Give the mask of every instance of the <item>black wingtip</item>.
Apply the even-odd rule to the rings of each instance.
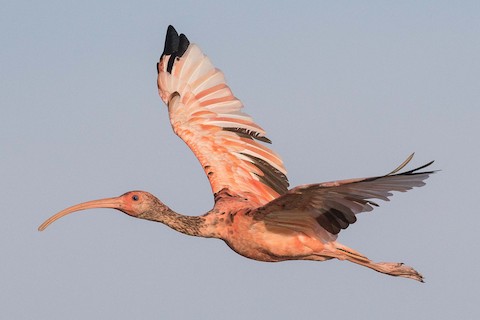
[[[426,164],[411,170],[398,174],[396,175],[406,175],[425,174],[432,174],[438,171],[438,170],[425,171],[421,172],[416,172],[430,166],[431,165],[434,163],[434,159]]]
[[[187,37],[183,34],[179,35],[175,28],[170,24],[167,29],[164,48],[163,55],[170,55],[176,52],[176,56],[180,57],[184,54],[188,47],[190,43]]]
[[[168,25],[165,41],[165,45],[163,53],[163,55],[169,55],[177,51],[179,47],[180,41],[179,35],[175,29],[172,25]]]
[[[187,49],[190,43],[187,37],[182,33],[181,35],[180,33],[179,42],[178,51],[177,55],[181,58]]]
[[[171,73],[176,57],[182,57],[188,48],[190,43],[187,37],[183,34],[179,35],[173,26],[169,25],[167,29],[167,33],[166,34],[164,50],[161,57],[170,55],[169,59],[167,63],[167,72]],[[157,68],[158,71],[158,65]]]

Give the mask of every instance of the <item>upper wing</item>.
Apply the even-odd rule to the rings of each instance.
[[[178,35],[174,27],[168,26],[164,51],[157,66],[159,95],[168,106],[170,119],[174,132],[184,140],[199,160],[210,182],[216,200],[227,194],[239,196],[248,199],[254,205],[260,206],[287,192],[288,182],[283,162],[277,154],[256,140],[270,143],[263,129],[253,122],[252,118],[241,111],[242,103],[236,99],[225,81],[223,73],[217,69],[195,44],[190,44],[185,35]]]
[[[276,227],[284,226],[304,231],[308,229],[312,230],[325,240],[334,240],[336,235],[343,229],[345,229],[356,221],[355,215],[361,212],[371,211],[377,204],[370,199],[380,199],[388,202],[392,191],[404,192],[413,188],[423,186],[426,178],[436,171],[418,171],[431,165],[433,161],[415,169],[401,173],[397,173],[412,159],[413,153],[405,162],[392,172],[386,175],[375,177],[345,180],[316,184],[304,185],[292,189],[285,194],[262,207],[257,211],[256,218],[265,220],[267,226]]]

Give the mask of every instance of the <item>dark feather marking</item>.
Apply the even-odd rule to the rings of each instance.
[[[344,221],[345,217],[343,217],[343,213],[337,210],[332,208],[333,209],[328,210],[328,214],[332,216],[335,222],[335,226],[337,226],[342,229],[344,229],[348,227],[349,223]]]
[[[235,196],[231,194],[227,188],[224,188],[218,191],[219,192],[214,193],[214,202],[216,202],[220,200],[220,199],[227,198],[231,198]]]
[[[325,204],[328,207],[332,208],[337,211],[341,213],[341,218],[346,222],[350,224],[354,223],[357,220],[355,215],[351,208],[337,202],[331,201],[326,201]]]
[[[171,73],[174,63],[176,59],[183,56],[188,47],[190,43],[187,37],[183,34],[178,35],[178,34],[174,27],[170,25],[167,30],[164,50],[162,54],[162,57],[166,55],[170,55],[167,65],[167,72]]]
[[[173,69],[173,65],[176,57],[176,53],[173,53],[170,57],[167,64],[167,72],[170,73],[171,73],[172,69]]]
[[[356,221],[356,216],[354,221],[349,220],[344,213],[334,208],[330,208],[318,216],[316,220],[319,224],[322,227],[332,234],[338,234],[341,229],[346,229],[348,226]]]
[[[183,55],[186,51],[187,50],[190,43],[188,39],[184,34],[180,34],[180,40],[178,50],[178,54],[177,52],[178,57],[182,57]]]
[[[242,137],[247,138],[254,139],[267,143],[271,143],[271,140],[264,136],[261,136],[260,133],[244,128],[228,127],[224,127],[223,130],[233,132]]]
[[[205,165],[204,167],[204,171],[205,170],[207,175],[209,176],[213,174],[214,173],[213,171],[209,171],[209,169],[212,167],[209,165]]]
[[[342,228],[342,229],[349,225],[350,223],[345,214],[341,211],[334,208],[332,208],[328,211],[339,221],[344,223],[340,223],[340,225]]]
[[[324,229],[333,234],[338,234],[341,230],[339,226],[337,222],[335,225],[335,220],[333,216],[327,213],[317,216],[316,220]]]
[[[259,168],[264,175],[263,176],[257,175],[262,183],[268,186],[281,195],[287,193],[289,184],[287,177],[281,172],[265,161],[261,159],[251,155],[244,153],[240,153],[243,155],[248,157],[253,160],[252,163],[258,168]]]
[[[173,26],[169,25],[167,29],[167,33],[166,34],[164,50],[162,56],[164,55],[168,55],[172,54],[178,50],[180,41],[179,37],[177,32]]]
[[[391,176],[391,177],[396,176],[403,176],[418,175],[425,174],[427,175],[435,173],[437,171],[433,170],[432,171],[416,172],[427,167],[434,163],[434,161],[430,161],[430,162],[426,164],[411,170],[404,172],[391,175],[387,175],[369,178],[367,178],[353,183],[358,183],[365,182],[374,181],[378,179]]]

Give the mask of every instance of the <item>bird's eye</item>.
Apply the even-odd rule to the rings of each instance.
[[[138,195],[133,195],[132,198],[133,201],[138,201],[139,199]]]

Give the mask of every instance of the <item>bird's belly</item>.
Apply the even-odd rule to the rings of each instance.
[[[322,250],[322,244],[317,240],[300,233],[288,230],[284,232],[272,232],[265,230],[259,230],[251,229],[250,232],[239,234],[238,233],[224,239],[228,246],[237,253],[248,258],[261,261],[272,262],[299,259],[312,255],[317,250]]]

